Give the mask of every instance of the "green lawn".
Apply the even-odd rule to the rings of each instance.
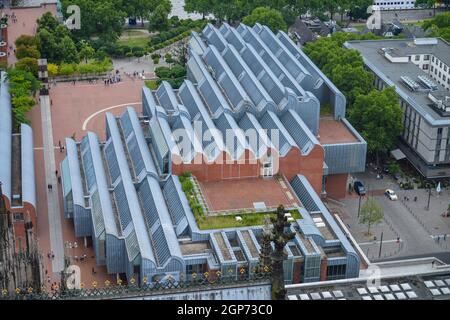
[[[257,213],[232,214],[222,216],[196,217],[197,224],[200,230],[219,229],[241,227],[255,226],[259,226],[264,225],[264,220],[266,215],[269,215],[275,217],[276,212],[261,212]],[[291,210],[290,212],[293,218],[297,220],[302,219],[302,217],[298,210]],[[239,222],[235,220],[236,216],[240,216],[243,220]]]
[[[145,84],[149,89],[154,90],[158,89],[158,85],[156,80],[149,80],[145,81]]]
[[[144,48],[148,47],[149,40],[150,39],[146,36],[142,37],[124,38],[119,39],[117,42],[118,45],[133,47],[139,47]]]

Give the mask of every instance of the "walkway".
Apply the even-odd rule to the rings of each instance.
[[[52,185],[52,189],[46,189],[47,194],[48,212],[51,249],[54,255],[54,259],[52,261],[52,269],[53,273],[62,271],[64,268],[64,250],[62,233],[58,184],[57,178],[55,173],[57,169],[56,170],[52,125],[50,105],[50,100],[49,96],[41,96],[40,99],[41,114],[43,137],[44,158],[45,166],[45,175],[46,185]]]

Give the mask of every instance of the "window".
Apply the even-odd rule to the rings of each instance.
[[[332,265],[327,267],[327,280],[333,280],[340,279],[344,279],[346,274],[346,265],[344,264],[342,265]]]
[[[424,64],[423,66],[423,70],[428,70],[429,69],[429,65],[428,64]]]
[[[415,56],[415,61],[419,61],[420,60],[420,56],[418,55]]]
[[[429,61],[430,59],[430,55],[425,55],[424,58],[425,61]]]
[[[24,221],[24,217],[23,213],[14,213],[14,221]]]

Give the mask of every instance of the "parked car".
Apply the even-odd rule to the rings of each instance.
[[[398,200],[398,197],[396,193],[391,189],[386,189],[385,194],[390,200],[394,201]]]
[[[360,181],[355,181],[354,184],[354,189],[359,196],[363,196],[367,193],[366,192],[365,188],[362,182]]]

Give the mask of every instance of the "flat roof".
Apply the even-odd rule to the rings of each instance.
[[[423,54],[428,54],[433,55],[450,66],[450,45],[441,39],[437,39],[437,44],[416,45],[413,40],[381,40],[351,41],[347,42],[347,46],[360,52],[366,63],[374,72],[383,74],[386,79],[396,86],[397,91],[401,91],[405,99],[414,102],[413,107],[429,120],[442,120],[450,122],[450,117],[442,116],[431,106],[432,102],[428,97],[429,91],[411,91],[404,83],[401,79],[402,76],[406,76],[419,83],[418,76],[426,76],[432,80],[429,76],[429,71],[431,74],[431,69],[427,70],[423,70],[412,62],[402,63],[392,63],[380,52],[382,48],[387,48],[391,49],[391,56],[394,52],[396,56],[406,57],[410,55]],[[434,81],[438,88],[437,92],[448,92],[443,86]]]
[[[199,242],[180,243],[180,248],[182,255],[186,255],[201,254],[208,252],[211,248],[209,241],[201,241]]]
[[[344,123],[331,117],[327,117],[319,119],[319,140],[321,144],[331,144],[360,142]]]
[[[299,203],[295,195],[287,188],[287,184],[285,181],[286,188],[275,178],[271,179],[253,178],[228,180],[208,182],[200,182],[201,191],[208,205],[209,210],[212,212],[231,210],[237,210],[254,209],[254,203],[260,202],[264,202],[267,208],[276,208],[281,204],[287,207],[292,207],[295,203],[298,207]]]

